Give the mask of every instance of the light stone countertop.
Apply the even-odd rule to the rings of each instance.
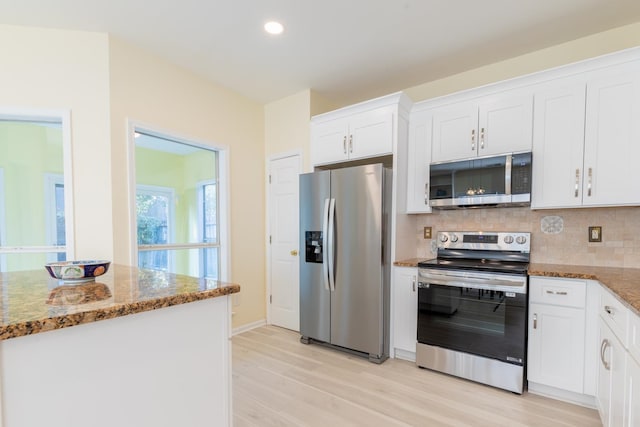
[[[598,281],[606,287],[637,315],[640,316],[640,269],[634,268],[621,268],[575,265],[550,264],[530,263],[528,271],[529,276],[537,276],[594,280]],[[394,262],[394,266],[407,267],[417,267],[418,263],[426,259],[413,258]]]
[[[0,273],[0,340],[8,339],[127,315],[236,293],[240,291],[240,285],[212,280],[112,264],[106,274],[98,277],[92,282],[70,285],[51,278],[45,269],[19,272]]]

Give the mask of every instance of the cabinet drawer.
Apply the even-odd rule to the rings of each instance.
[[[629,311],[622,302],[617,299],[610,291],[603,286],[601,286],[599,312],[601,317],[620,340],[625,348],[627,347],[628,339],[627,335],[629,316]]]
[[[581,280],[576,280],[540,277],[530,277],[529,290],[529,294],[530,302],[578,308],[584,308],[586,299],[586,282]]]
[[[631,356],[635,359],[638,364],[640,364],[640,317],[635,314],[636,313],[629,312],[629,316],[628,343],[628,349]]]

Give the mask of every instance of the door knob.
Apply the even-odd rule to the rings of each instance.
[[[298,255],[298,251],[297,250],[293,250],[290,252],[291,256],[296,256]]]

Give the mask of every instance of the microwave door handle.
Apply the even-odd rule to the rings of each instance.
[[[511,192],[512,186],[512,155],[510,154],[505,156],[505,195],[510,195],[513,193]]]
[[[328,238],[328,221],[329,205],[330,203],[328,198],[325,200],[323,213],[322,238],[323,258],[322,267],[323,283],[326,290],[328,291],[330,290],[329,283],[329,266],[328,264],[330,251],[329,253]]]

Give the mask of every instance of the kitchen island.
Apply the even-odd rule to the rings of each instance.
[[[50,278],[45,270],[0,274],[0,311],[2,318],[0,325],[1,427],[7,427],[144,426],[225,426],[231,424],[230,377],[230,295],[241,290],[238,285],[112,264],[107,273],[86,284],[69,285]]]

